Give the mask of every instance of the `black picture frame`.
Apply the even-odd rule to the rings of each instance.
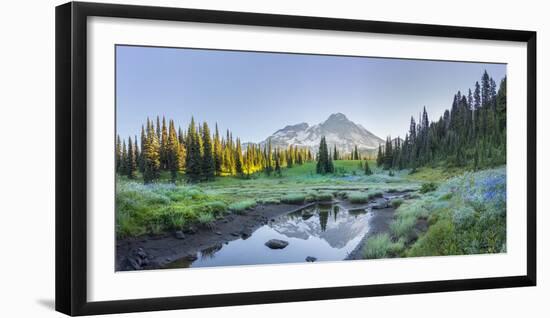
[[[71,2],[56,7],[56,221],[56,310],[69,315],[84,315],[193,308],[332,299],[392,295],[528,286],[536,286],[536,32],[511,30],[357,20],[205,10],[161,7]],[[178,21],[343,31],[389,34],[523,42],[527,44],[527,230],[527,275],[519,276],[387,284],[346,287],[303,289],[225,294],[91,302],[87,302],[87,222],[86,217],[87,195],[87,75],[86,71],[87,59],[87,18],[92,16]]]

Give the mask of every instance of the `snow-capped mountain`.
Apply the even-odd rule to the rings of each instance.
[[[329,149],[332,149],[335,145],[340,152],[345,153],[351,152],[357,144],[358,149],[363,151],[376,149],[384,140],[370,132],[362,126],[351,121],[343,113],[336,113],[331,115],[324,122],[311,126],[306,123],[301,123],[293,125],[289,125],[277,131],[259,144],[265,145],[270,138],[273,147],[287,147],[290,145],[295,145],[304,147],[308,147],[316,151],[320,143],[321,137],[325,136]]]

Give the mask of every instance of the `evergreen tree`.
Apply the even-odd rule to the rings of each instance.
[[[235,170],[238,175],[242,176],[243,174],[243,160],[241,144],[239,137],[236,141],[235,158]]]
[[[214,164],[215,174],[219,176],[221,175],[222,169],[222,146],[218,129],[218,126],[216,122],[215,127],[215,132],[213,144],[214,160]]]
[[[120,137],[117,133],[117,136],[115,148],[115,169],[117,173],[121,173],[122,157],[122,146]]]
[[[160,139],[160,151],[161,169],[169,170],[168,163],[168,132],[166,124],[166,120],[164,116],[163,115],[162,121],[162,125]]]
[[[293,149],[291,144],[289,147],[289,148],[286,153],[286,164],[287,168],[292,168],[294,159],[293,158]]]
[[[138,149],[137,136],[134,136],[134,155],[136,167],[135,168],[136,171],[140,169],[139,167],[141,158],[141,154],[140,149],[139,147]],[[136,175],[137,177],[137,172]]]
[[[169,123],[168,135],[166,143],[166,161],[167,167],[171,174],[171,181],[175,183],[177,180],[179,170],[180,172],[181,164],[180,166],[181,154],[180,147],[182,147],[179,142],[174,123],[171,119]]]
[[[128,160],[128,154],[125,140],[123,140],[122,144],[122,148],[120,162],[121,162],[120,169],[120,174],[125,175],[129,174],[128,173],[128,168],[127,170],[128,164],[127,166]]]
[[[386,143],[384,151],[384,160],[383,158],[384,169],[387,170],[391,168],[392,166],[393,160],[392,143],[391,136],[388,136],[386,140]]]
[[[364,169],[365,175],[371,175],[373,174],[369,166],[368,161],[365,161]]]
[[[144,183],[150,183],[155,181],[159,177],[160,169],[160,145],[154,129],[152,124],[148,119],[147,124],[147,133],[144,148],[142,151],[144,164],[144,171],[143,173]]]
[[[281,177],[282,175],[281,164],[280,160],[281,158],[280,153],[278,147],[275,152],[275,164],[274,171],[275,175]]]
[[[159,144],[160,147],[161,142],[160,137],[161,139],[161,130],[160,119],[158,115],[156,118],[156,130],[155,135]]]
[[[194,118],[192,118],[188,128],[186,146],[187,144],[186,155],[186,166],[185,171],[186,177],[189,182],[196,182],[200,181],[202,177],[201,172],[202,172],[201,165],[201,152],[199,136],[196,129]]]
[[[383,164],[384,160],[384,155],[381,144],[378,148],[377,161],[377,166],[379,166],[379,167]]]
[[[506,77],[504,77],[501,81],[496,100],[496,110],[498,115],[499,121],[499,127],[500,131],[504,131],[505,133],[506,123],[507,102],[507,98],[506,89],[507,88],[506,81]]]
[[[473,99],[474,103],[473,104],[473,108],[474,110],[478,110],[481,106],[481,94],[480,85],[478,81],[476,81],[475,86],[474,94]]]
[[[127,162],[126,169],[127,175],[129,179],[135,179],[136,177],[137,164],[136,161],[134,148],[132,139],[129,136],[128,141],[128,145]]]
[[[141,154],[138,161],[139,170],[143,175],[144,171],[144,164],[143,151],[145,147],[146,141],[146,135],[145,130],[143,125],[142,124],[141,129],[140,144]]]
[[[353,156],[352,160],[359,160],[359,155],[357,145],[354,146]]]
[[[270,176],[273,171],[272,158],[272,149],[271,138],[269,138],[268,141],[266,149],[264,149],[265,153],[266,153],[265,158],[266,156],[265,170],[265,174],[266,172],[267,176]]]
[[[208,125],[205,121],[202,126],[203,156],[201,163],[202,163],[202,178],[207,181],[214,179],[215,173],[215,164],[213,152],[212,142]]]
[[[334,171],[334,167],[331,159],[329,155],[328,148],[326,143],[326,139],[323,135],[320,142],[317,164],[316,169],[317,173],[320,174],[333,173]]]

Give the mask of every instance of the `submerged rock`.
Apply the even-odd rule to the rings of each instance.
[[[272,249],[282,249],[286,247],[289,243],[287,241],[276,239],[272,239],[267,242],[264,244],[268,247]]]
[[[378,198],[373,202],[372,207],[374,209],[384,209],[389,207],[388,201],[386,199],[382,198]]]
[[[314,262],[318,259],[316,257],[308,256],[307,256],[305,260],[307,261],[305,262]]]
[[[174,233],[174,237],[178,239],[184,239],[185,237],[184,233],[181,231],[177,231]]]

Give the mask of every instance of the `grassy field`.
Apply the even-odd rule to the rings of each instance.
[[[365,258],[374,258],[469,254],[501,252],[506,250],[506,167],[475,172],[458,169],[434,168],[422,168],[411,174],[409,170],[397,171],[392,176],[369,161],[373,174],[367,177],[357,161],[335,161],[336,173],[329,175],[319,175],[315,173],[315,163],[311,162],[283,170],[282,176],[267,176],[261,173],[244,178],[232,177],[218,177],[214,181],[196,184],[177,183],[171,185],[168,175],[163,175],[159,183],[144,185],[141,180],[129,180],[124,177],[117,178],[116,215],[117,237],[121,238],[179,230],[192,226],[206,226],[215,219],[231,213],[243,213],[259,204],[300,204],[310,201],[328,201],[337,196],[346,198],[355,203],[364,203],[383,192],[410,189],[419,190],[412,200],[395,200],[391,203],[396,209],[396,218],[390,225],[390,232],[369,239],[363,252]]]
[[[368,162],[374,175],[366,176],[358,161],[346,160],[335,161],[336,174],[321,175],[315,174],[315,163],[311,162],[288,169],[283,169],[282,176],[267,176],[261,172],[248,178],[228,177],[219,177],[213,181],[191,185],[181,182],[174,184],[169,184],[169,175],[163,175],[157,184],[143,185],[140,179],[130,180],[124,177],[118,177],[116,202],[117,210],[117,237],[125,237],[151,233],[159,233],[184,228],[191,225],[207,224],[213,220],[228,213],[240,213],[261,203],[277,203],[281,202],[298,204],[307,201],[327,201],[338,195],[347,195],[350,199],[373,196],[381,191],[419,188],[424,181],[420,178],[410,178],[407,171],[396,172],[394,176],[389,176],[388,171],[377,168],[374,161]]]

